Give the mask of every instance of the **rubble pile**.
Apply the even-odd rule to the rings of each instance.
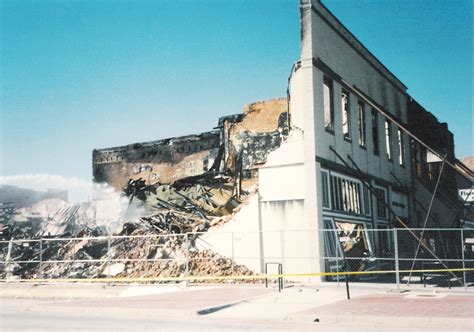
[[[222,256],[210,250],[204,250],[200,251],[194,250],[189,251],[184,247],[184,243],[175,240],[171,241],[167,240],[163,246],[157,245],[140,245],[136,240],[128,257],[129,258],[136,257],[137,261],[125,261],[114,266],[121,264],[122,272],[113,276],[122,277],[161,277],[165,278],[170,277],[197,276],[221,276],[244,275],[253,275],[254,273],[245,266],[236,264],[230,259]],[[137,257],[149,257],[150,261],[146,262]],[[213,283],[217,280],[209,280]],[[112,259],[120,258],[121,255]]]
[[[227,276],[254,275],[254,272],[250,270],[245,266],[236,264],[233,260],[229,259],[209,250],[191,252],[189,267],[190,275],[195,276]],[[261,282],[260,279],[246,279],[250,282]]]
[[[158,277],[209,276],[253,275],[252,271],[210,250],[198,250],[194,244],[200,233],[231,220],[241,203],[245,201],[249,192],[242,189],[242,184],[236,184],[233,177],[220,173],[209,172],[204,175],[182,179],[171,184],[160,184],[146,185],[144,179],[130,180],[122,192],[129,200],[127,208],[122,215],[122,227],[114,236],[107,227],[91,226],[81,223],[77,216],[81,206],[77,204],[70,206],[62,206],[35,227],[15,224],[0,244],[0,260],[7,262],[0,266],[0,277],[39,278],[63,278],[132,277]],[[41,240],[20,243],[7,241],[11,239],[41,239]],[[136,211],[140,211],[140,217],[135,218]]]

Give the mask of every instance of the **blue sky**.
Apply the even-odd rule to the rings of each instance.
[[[145,1],[128,1],[2,0],[1,5],[1,156],[0,175],[5,176],[44,173],[89,180],[91,176],[91,152],[93,148],[106,147],[206,131],[215,126],[219,116],[241,112],[242,106],[247,103],[285,95],[287,78],[292,64],[299,56],[299,14],[298,1]],[[410,94],[442,121],[446,121],[455,135],[457,157],[472,155],[472,5],[470,0],[437,0],[371,1],[325,0],[325,4],[388,68],[408,86]]]

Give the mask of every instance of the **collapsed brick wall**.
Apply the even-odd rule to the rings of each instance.
[[[265,163],[270,152],[278,148],[281,144],[285,136],[288,135],[288,104],[287,99],[280,98],[267,101],[262,101],[246,105],[242,116],[238,117],[224,117],[219,119],[219,124],[221,128],[225,144],[225,163],[227,168],[234,169],[239,155],[241,155],[242,163],[242,170],[249,174],[256,174],[253,171],[257,165]]]
[[[200,134],[143,143],[138,143],[120,147],[93,150],[93,181],[100,183],[105,182],[120,191],[127,183],[129,179],[143,179],[149,184],[158,182],[163,183],[171,183],[185,177],[203,174],[212,166],[219,150],[219,131],[213,131]]]
[[[288,104],[286,99],[274,99],[267,101],[257,102],[245,106],[242,114],[233,115],[220,118],[218,125],[219,130],[207,132],[201,134],[134,144],[118,147],[93,150],[93,178],[95,182],[108,184],[121,191],[131,178],[135,180],[142,178],[149,184],[159,183],[168,184],[186,177],[200,175],[211,169],[217,158],[221,158],[219,171],[235,171],[237,159],[241,160],[241,170],[249,177],[256,176],[255,166],[266,162],[268,154],[280,146],[284,136],[288,134]],[[223,149],[223,155],[218,155],[221,145]]]

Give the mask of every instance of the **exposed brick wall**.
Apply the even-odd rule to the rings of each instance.
[[[144,178],[148,184],[157,183],[171,183],[185,177],[199,175],[210,169],[218,155],[221,144],[226,148],[221,165],[221,170],[234,170],[237,155],[242,155],[242,169],[250,175],[254,165],[266,162],[267,154],[280,146],[284,136],[288,134],[287,99],[275,99],[245,105],[243,114],[234,115],[219,118],[219,130],[199,134],[142,143],[138,143],[117,147],[93,150],[93,178],[95,182],[105,182],[120,191],[130,179]]]
[[[219,122],[222,124],[223,135],[226,139],[226,166],[233,169],[236,157],[241,151],[242,155],[242,165],[244,170],[251,170],[255,165],[265,163],[269,153],[280,146],[284,136],[288,134],[288,104],[286,99],[272,99],[274,100],[256,102],[245,106],[243,116],[237,119],[231,119],[221,118]]]
[[[105,182],[120,190],[125,186],[129,179],[143,178],[149,183],[170,183],[185,177],[204,173],[212,164],[217,155],[219,148],[219,131],[213,131],[200,134],[143,143],[138,143],[119,147],[93,150],[93,178],[95,182]]]

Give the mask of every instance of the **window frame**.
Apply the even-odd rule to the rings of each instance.
[[[385,204],[383,206],[385,212],[385,216],[380,216],[379,213],[379,199],[378,195],[375,195],[376,203],[374,208],[375,218],[379,220],[383,220],[387,221],[389,218],[389,212],[387,207],[388,205],[388,189],[380,186],[374,185],[374,188],[377,190],[375,191],[380,190],[384,192],[384,200]]]
[[[393,161],[393,139],[391,122],[387,119],[386,118],[384,123],[385,135],[386,150],[387,160],[389,161]]]
[[[329,174],[329,185],[331,192],[330,198],[331,206],[331,210],[340,213],[346,213],[358,216],[365,217],[372,214],[364,209],[366,208],[364,197],[365,192],[364,189],[364,185],[361,180],[331,171]],[[358,197],[354,196],[354,191],[359,192]],[[359,190],[355,190],[354,185],[358,186]],[[355,209],[360,211],[358,212],[350,211]],[[371,203],[367,209],[371,209]],[[346,194],[343,193],[344,189],[346,190]],[[338,177],[341,181],[336,181]],[[349,207],[346,210],[345,207]]]
[[[354,224],[360,226],[362,226],[362,230],[364,234],[364,238],[366,247],[369,255],[372,256],[374,255],[373,238],[369,232],[368,231],[367,222],[360,220],[349,220],[342,217],[335,217],[333,220],[335,230],[338,235],[339,242],[342,242],[338,232],[340,231],[337,226],[338,223],[347,223]],[[341,250],[344,251],[342,244],[340,244]]]
[[[332,192],[330,176],[331,176],[329,171],[324,169],[321,169],[321,195],[322,199],[321,204],[322,202],[322,208],[325,210],[332,210]],[[324,204],[324,200],[325,195],[324,186],[324,182],[327,189],[326,195],[328,204],[326,207]],[[324,181],[322,174],[324,173],[326,174],[326,178]]]
[[[373,154],[379,156],[380,154],[380,141],[378,123],[378,114],[376,110],[372,108],[371,115],[371,120],[372,134]]]
[[[359,146],[365,149],[367,144],[366,120],[365,109],[365,104],[361,101],[359,100],[357,104],[358,119],[359,137]]]
[[[388,250],[388,253],[391,253],[393,250],[393,245],[392,241],[393,239],[391,236],[391,230],[390,225],[386,222],[378,222],[376,226],[377,238],[377,253],[380,257],[386,257],[384,256],[383,256],[382,247],[382,238],[382,234],[386,234],[387,243],[386,243],[384,247]]]
[[[342,132],[343,136],[346,141],[352,141],[351,136],[351,113],[350,106],[351,108],[350,99],[350,93],[346,89],[342,89],[341,92],[341,110],[342,128]],[[346,120],[346,123],[344,123],[344,120]],[[344,100],[346,101],[344,104]],[[345,100],[344,98],[345,95]]]
[[[404,144],[403,133],[401,129],[399,127],[397,130],[397,134],[398,152],[399,156],[398,157],[399,161],[399,165],[403,167],[405,166],[405,151]]]
[[[333,88],[334,90],[333,81],[325,76],[323,79],[323,111],[324,127],[327,132],[334,133],[334,93]],[[329,91],[329,95],[326,97],[326,86]],[[327,102],[329,105],[329,110],[326,109]],[[329,112],[329,119],[327,118]]]

